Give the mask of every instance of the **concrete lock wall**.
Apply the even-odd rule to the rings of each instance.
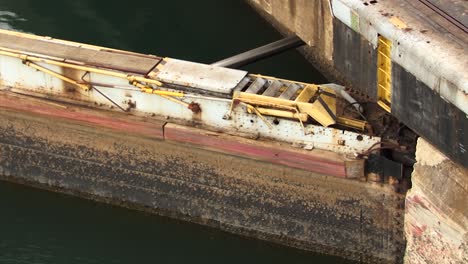
[[[2,179],[30,184],[57,191],[75,194],[93,199],[145,210],[219,228],[230,232],[268,240],[304,249],[317,251],[371,263],[398,263],[403,259],[404,245],[403,232],[404,196],[394,192],[389,185],[340,178],[260,161],[246,157],[212,151],[171,140],[171,133],[188,131],[181,126],[113,113],[101,113],[95,110],[85,110],[57,104],[38,103],[34,98],[38,114],[3,106],[0,107],[0,173]],[[89,122],[73,120],[81,111]],[[62,111],[64,118],[50,115]],[[22,97],[21,102],[28,103],[28,99]],[[121,126],[124,117],[127,123]]]
[[[413,185],[406,198],[405,227],[405,234],[408,242],[406,251],[405,262],[413,264],[434,263],[468,263],[468,171],[450,160],[426,141],[420,138],[418,142],[416,155],[417,161],[412,177]]]
[[[281,32],[288,35],[293,34],[297,35],[307,43],[307,48],[301,48],[304,55],[329,79],[336,79],[341,74],[333,68],[332,63],[334,48],[331,44],[333,41],[333,16],[330,4],[328,0],[299,0],[295,1],[273,0],[247,0],[262,16],[276,27]],[[344,81],[343,75],[340,79]]]
[[[394,38],[395,50],[392,54],[392,76],[392,114],[424,138],[431,142],[435,147],[420,137],[417,147],[417,162],[412,177],[412,188],[406,197],[405,233],[408,243],[406,251],[405,263],[467,263],[467,257],[468,173],[466,169],[468,160],[468,137],[465,132],[468,128],[467,115],[465,111],[466,103],[458,103],[467,100],[465,71],[455,70],[465,68],[457,49],[447,44],[434,34],[427,37],[432,37],[431,41],[424,39],[424,31],[415,33],[413,28],[407,27],[398,17],[409,10],[400,11],[408,7],[397,7],[393,1],[375,3],[380,10],[391,10],[393,14],[381,13],[382,19],[378,20],[370,12],[366,15],[366,6],[360,1],[253,0],[249,0],[253,7],[284,34],[296,34],[305,40],[309,45],[302,50],[306,57],[332,80],[345,84],[366,95],[369,100],[377,101],[377,53],[375,41],[379,33]],[[331,2],[340,5],[341,19],[334,17],[328,10],[332,9]],[[395,15],[398,27],[384,20],[386,15],[390,17]],[[450,65],[439,62],[433,55],[439,51],[441,60],[451,61]],[[425,56],[423,50],[432,50],[431,56]],[[417,28],[417,22],[405,16]],[[340,20],[348,16],[349,21]],[[417,46],[427,44],[427,48]],[[390,8],[382,5],[395,5]],[[445,73],[446,70],[457,74]],[[450,94],[444,93],[450,90]]]
[[[433,144],[446,155],[462,166],[468,167],[468,124],[468,73],[460,69],[468,68],[468,62],[460,59],[465,55],[459,53],[465,49],[455,41],[447,41],[443,32],[438,35],[439,28],[428,28],[428,24],[410,13],[419,11],[415,7],[404,3],[389,1],[377,1],[373,4],[364,5],[362,1],[352,0],[247,0],[255,9],[284,34],[298,34],[308,45],[301,49],[305,56],[331,81],[344,84],[365,101],[377,101],[377,48],[378,36],[382,35],[390,39],[393,43],[391,55],[392,67],[392,96],[391,114]],[[404,16],[406,23],[421,30],[417,31],[400,20]],[[431,31],[432,34],[419,32]],[[430,55],[423,51],[431,51]],[[389,9],[393,12],[383,12]]]

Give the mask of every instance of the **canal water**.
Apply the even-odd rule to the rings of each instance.
[[[39,264],[68,263],[272,263],[351,263],[338,258],[306,252],[229,234],[212,229],[152,215],[4,182],[0,182],[0,263],[35,263]],[[264,21],[242,0],[131,0],[96,1],[90,0],[0,0],[0,28],[14,30],[121,49],[206,63],[210,63],[281,38],[279,34]],[[290,51],[244,68],[251,72],[308,82],[320,83],[327,81],[297,51]]]

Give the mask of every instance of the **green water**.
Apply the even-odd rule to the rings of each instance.
[[[39,264],[54,263],[350,263],[334,257],[305,252],[251,239],[247,239],[208,228],[143,213],[110,206],[63,195],[11,184],[0,182],[0,263],[35,263]],[[109,1],[87,0],[0,0],[0,28],[4,28],[116,48],[207,63],[213,62],[238,53],[281,38],[275,31],[241,0],[164,1],[158,0]],[[321,83],[326,80],[294,50],[244,68],[252,72],[309,82]]]

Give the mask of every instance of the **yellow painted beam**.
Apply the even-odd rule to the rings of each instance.
[[[342,117],[337,117],[337,123],[341,125],[357,129],[364,131],[366,128],[367,122],[365,121],[348,118]]]
[[[302,113],[308,114],[310,116],[322,125],[326,127],[332,125],[336,123],[335,117],[333,111],[331,115],[318,99],[313,103],[309,103],[294,101],[273,97],[265,96],[254,94],[242,92],[235,92],[233,98],[234,100],[238,100],[242,102],[257,106],[260,106],[264,108],[271,108],[279,110],[298,111]]]
[[[161,82],[156,80],[134,75],[129,75],[113,71],[105,70],[100,69],[87,66],[84,66],[67,63],[50,59],[47,59],[34,56],[27,55],[20,52],[5,51],[3,48],[0,48],[0,55],[12,57],[20,59],[24,61],[41,62],[61,67],[68,68],[100,74],[120,78],[126,79],[130,82],[136,81],[141,82],[147,83],[154,84],[158,86],[162,86]]]
[[[24,64],[28,66],[37,70],[55,77],[69,83],[74,85],[82,89],[82,90],[87,91],[90,89],[90,86],[78,82],[70,78],[55,72],[51,70],[36,64],[29,61],[25,61]]]

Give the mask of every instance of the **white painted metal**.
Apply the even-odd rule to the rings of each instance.
[[[337,0],[332,0],[331,3],[332,8],[333,12],[333,15],[346,25],[351,28],[352,28],[351,21],[351,9],[346,4],[341,1]]]
[[[128,84],[128,80],[99,74],[92,73],[86,75],[85,80],[94,83],[103,83],[112,85],[115,87],[94,86],[124,108],[129,101],[136,104],[136,108],[131,110],[137,114],[154,114],[158,116],[167,117],[169,121],[190,123],[195,122],[206,128],[233,134],[248,134],[254,137],[259,137],[286,142],[298,147],[323,149],[343,154],[352,154],[365,151],[374,144],[380,142],[380,138],[363,135],[353,132],[313,125],[309,124],[303,129],[298,121],[278,118],[279,123],[275,125],[274,117],[265,116],[264,118],[271,124],[272,129],[257,115],[248,113],[242,104],[234,107],[230,120],[224,118],[229,112],[232,101],[228,99],[214,98],[196,94],[188,94],[182,99],[187,103],[198,103],[202,109],[201,113],[196,114],[182,105],[166,99],[161,96],[143,93],[138,88],[131,88]],[[71,98],[109,107],[113,106],[109,101],[93,89],[76,97],[76,92],[69,93],[64,90],[64,85],[62,81],[26,66],[18,59],[0,56],[0,84],[2,88],[9,87],[49,95],[54,95],[54,99]],[[49,65],[40,64],[59,73],[63,71],[59,68]],[[82,76],[86,72],[75,72],[75,76]]]
[[[12,57],[0,56],[0,85],[7,87],[16,87],[50,94],[54,91],[59,91],[60,93],[63,89],[63,85],[62,81],[52,76],[38,71],[30,67],[28,67],[22,64],[21,60]],[[38,63],[38,64],[58,73],[62,74],[62,69],[59,67]]]
[[[187,86],[202,89],[208,91],[226,94],[231,94],[232,91],[247,74],[246,71],[237,70],[203,64],[180,60],[174,59],[165,59],[166,63],[164,65],[156,75],[158,80],[168,83],[173,84]]]

